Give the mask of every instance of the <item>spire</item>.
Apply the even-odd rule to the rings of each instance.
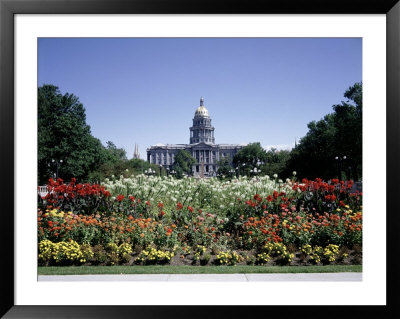
[[[204,98],[202,96],[200,99],[200,106],[203,106],[204,102]]]
[[[138,150],[138,146],[135,142],[135,147],[134,151],[133,158],[138,159],[140,158],[139,149]]]

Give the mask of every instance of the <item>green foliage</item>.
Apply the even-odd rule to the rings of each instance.
[[[217,164],[218,164],[218,173],[222,178],[222,176],[227,177],[233,177],[235,173],[236,172],[231,173],[231,170],[233,170],[233,168],[229,159],[225,157],[219,160]]]
[[[173,169],[175,170],[177,179],[178,178],[182,178],[184,174],[188,174],[187,175],[191,174],[192,165],[196,164],[195,163],[195,160],[191,155],[190,153],[184,150],[179,150],[176,154],[174,160]]]
[[[38,89],[38,179],[39,185],[46,183],[49,178],[57,171],[56,162],[52,163],[52,158],[56,161],[63,161],[58,168],[59,177],[68,180],[73,176],[84,181],[87,177],[89,171],[104,162],[106,154],[100,141],[91,135],[90,128],[86,123],[85,109],[77,97],[72,94],[67,93],[63,96],[57,87],[52,85],[44,85]]]
[[[267,153],[261,146],[259,142],[251,143],[244,147],[234,156],[233,160],[233,164],[238,167],[242,175],[251,175],[250,171],[256,167],[259,168],[259,166],[266,162],[267,158]]]
[[[113,142],[109,141],[107,141],[107,145],[106,148],[108,152],[108,154],[110,158],[109,160],[116,162],[116,161],[121,160],[127,160],[126,153],[126,151],[125,150],[121,148],[117,148],[115,144]]]
[[[90,182],[97,182],[104,181],[105,178],[109,178],[113,175],[116,177],[122,176],[126,177],[130,177],[132,175],[136,175],[143,174],[145,170],[151,169],[156,172],[156,176],[159,172],[159,166],[155,164],[151,164],[144,160],[140,159],[132,159],[128,160],[118,159],[113,159],[107,161],[98,167],[97,167],[95,171],[90,172],[88,178]],[[166,174],[165,170],[162,170],[162,174],[165,175]]]
[[[98,182],[112,175],[118,176],[127,173],[126,170],[130,171],[128,175],[141,173],[150,166],[143,160],[127,161],[126,152],[123,148],[119,148],[109,140],[105,148],[99,140],[91,135],[90,127],[86,122],[85,109],[76,96],[68,93],[62,95],[57,86],[49,85],[44,85],[38,89],[38,179],[39,185],[45,184],[57,171],[57,161],[63,160],[58,166],[58,176],[66,180],[74,177],[81,181]]]
[[[272,176],[275,174],[279,175],[277,176],[282,176],[285,171],[287,163],[290,157],[290,152],[291,151],[283,150],[278,151],[277,149],[273,148],[271,150],[267,151],[266,156],[266,162],[261,168],[262,173],[266,175]]]
[[[333,106],[334,112],[325,116],[324,118],[317,122],[313,121],[308,124],[309,130],[306,135],[292,151],[284,172],[288,177],[292,171],[296,170],[300,178],[305,177],[311,179],[318,177],[326,179],[336,176],[341,179],[351,179],[360,180],[362,173],[362,83],[356,83],[343,94],[349,100]],[[342,158],[346,155],[346,159],[342,161],[334,159],[337,157]]]

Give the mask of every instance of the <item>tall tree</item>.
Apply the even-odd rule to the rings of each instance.
[[[317,122],[314,121],[308,124],[308,131],[305,137],[300,140],[299,144],[291,153],[285,173],[289,176],[293,170],[297,171],[299,177],[313,178],[320,177],[326,179],[337,177],[343,178],[342,173],[345,173],[345,178],[352,178],[358,180],[362,175],[362,83],[356,83],[343,94],[348,100],[337,105],[332,106],[334,112],[325,116],[324,118]]]
[[[251,143],[242,148],[233,158],[233,164],[238,167],[241,173],[246,175],[250,175],[251,170],[254,170],[254,168],[259,168],[262,164],[266,162],[267,156],[266,150],[262,148],[260,142],[254,142],[256,143]]]
[[[117,147],[113,142],[109,141],[107,141],[106,149],[107,149],[114,160],[127,160],[126,151],[122,148],[117,148]]]
[[[46,183],[49,178],[57,171],[57,164],[59,176],[65,179],[73,177],[80,179],[86,179],[90,170],[104,161],[105,151],[100,141],[91,135],[90,128],[87,124],[85,110],[77,97],[72,94],[67,93],[62,95],[57,87],[52,85],[44,85],[38,88],[38,180],[39,184]]]
[[[343,158],[345,155],[347,159],[342,162],[342,168],[346,175],[358,179],[362,176],[362,83],[357,83],[347,90],[344,95],[348,100],[337,105],[332,106],[335,112],[335,125],[336,129],[335,140],[335,144],[334,148],[338,157]]]
[[[219,160],[217,164],[218,166],[218,171],[217,171],[220,176],[229,177],[233,177],[234,175],[235,174],[230,171],[233,170],[231,163],[231,162],[228,157],[224,157]]]
[[[194,165],[195,161],[195,160],[190,153],[184,150],[179,150],[176,154],[174,158],[173,170],[174,169],[175,170],[177,179],[178,178],[182,178],[184,174],[190,175],[192,171],[192,165]]]
[[[278,150],[274,148],[272,148],[272,149],[266,152],[266,160],[265,164],[261,166],[262,173],[271,176],[275,174],[276,174],[281,177],[282,177],[283,173],[285,170],[287,162],[289,159],[290,155],[290,151],[286,150]]]

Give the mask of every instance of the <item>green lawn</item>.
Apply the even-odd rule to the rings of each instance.
[[[64,266],[42,267],[38,267],[38,275],[74,275],[97,274],[223,274],[246,273],[320,273],[343,272],[362,272],[362,265],[338,265],[316,266],[241,266],[190,266],[161,266],[157,265],[153,266],[136,266]]]

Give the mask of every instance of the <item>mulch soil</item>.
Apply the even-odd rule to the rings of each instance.
[[[215,261],[217,259],[215,254],[213,255],[209,251],[200,256],[200,260],[195,261],[194,260],[194,254],[176,254],[170,261],[168,265],[182,266],[184,265],[199,266],[203,267],[216,265]],[[362,252],[358,250],[345,250],[348,255],[347,257],[340,256],[344,253],[341,252],[335,262],[330,263],[332,264],[339,265],[349,265],[362,264]],[[300,266],[315,265],[309,256],[305,256],[302,252],[294,252],[294,257],[288,265],[293,266]],[[237,263],[237,265],[254,265],[254,263],[249,263],[245,256],[253,257],[253,261],[257,253],[253,250],[251,251],[247,250],[243,251],[237,250],[236,252],[240,255],[244,257],[242,261]],[[279,258],[276,257],[271,259],[266,263],[262,265],[266,266],[270,266],[281,265],[279,262]],[[134,252],[130,261],[123,265],[138,265],[134,262],[139,254]],[[206,254],[210,254],[210,258],[207,263],[203,262],[201,263],[200,261]],[[323,265],[321,262],[316,265]]]

